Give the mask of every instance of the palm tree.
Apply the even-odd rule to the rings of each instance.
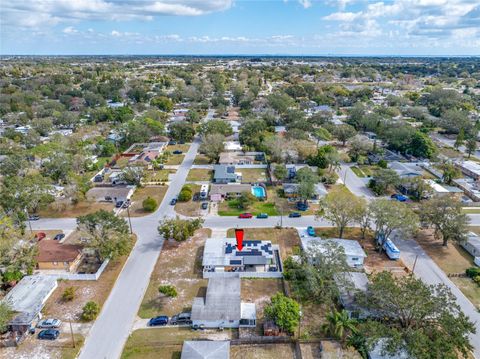
[[[326,315],[327,322],[323,325],[322,329],[325,334],[333,337],[339,340],[344,343],[346,337],[349,332],[353,333],[357,333],[357,321],[349,317],[347,310],[338,311],[335,309]]]

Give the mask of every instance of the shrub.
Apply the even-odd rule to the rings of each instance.
[[[479,286],[480,286],[480,275],[476,275],[478,276],[473,277],[473,281]]]
[[[100,307],[97,303],[93,301],[88,301],[85,305],[82,310],[82,313],[81,318],[86,321],[91,321],[95,319],[98,315],[100,311]]]
[[[185,189],[185,188],[181,190],[178,197],[178,201],[183,202],[187,202],[191,200],[192,198],[192,193],[191,189]]]
[[[158,290],[159,290],[160,293],[165,295],[166,296],[171,297],[175,297],[177,296],[177,292],[175,287],[171,285],[161,285]]]
[[[148,212],[154,212],[156,209],[158,205],[156,200],[155,199],[151,197],[147,197],[142,203],[143,209]]]
[[[471,267],[467,269],[466,270],[466,275],[471,278],[473,278],[477,276],[480,276],[480,268],[478,267]]]
[[[75,297],[75,288],[73,287],[67,287],[63,293],[62,295],[62,299],[65,301],[72,301]]]
[[[387,167],[387,161],[382,159],[378,161],[377,165],[381,168],[382,168],[386,169]]]

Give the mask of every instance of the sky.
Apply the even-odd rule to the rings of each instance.
[[[37,55],[118,54],[151,54],[168,55],[173,54],[212,55],[216,54],[249,55],[480,55],[480,0],[225,0],[0,0],[0,54]]]

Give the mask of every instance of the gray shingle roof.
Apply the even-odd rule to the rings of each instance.
[[[230,359],[230,341],[185,341],[182,350],[181,359]]]

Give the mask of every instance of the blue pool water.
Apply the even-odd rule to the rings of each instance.
[[[266,196],[265,189],[263,187],[259,186],[253,186],[251,189],[252,194],[256,197],[259,198],[265,198]]]

